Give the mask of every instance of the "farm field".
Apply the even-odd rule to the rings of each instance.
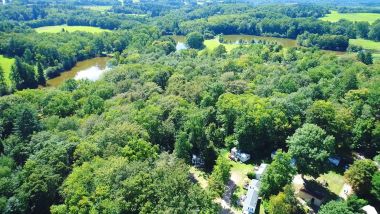
[[[332,22],[337,22],[342,19],[345,19],[351,21],[366,21],[370,23],[371,24],[377,20],[378,19],[380,19],[380,14],[372,13],[340,13],[336,11],[331,11],[331,13],[326,15],[326,16],[321,18],[321,20]]]
[[[71,26],[63,25],[60,25],[56,26],[48,26],[37,28],[34,29],[39,33],[58,33],[62,31],[62,29],[69,32],[82,31],[92,33],[98,33],[110,31],[111,30],[104,29],[98,28],[100,27],[84,26]]]
[[[9,83],[10,79],[9,81],[9,75],[11,68],[12,64],[14,63],[14,59],[10,58],[7,58],[2,55],[0,55],[0,66],[3,68],[6,80],[9,85],[10,81]]]

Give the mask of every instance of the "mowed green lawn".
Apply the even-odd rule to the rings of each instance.
[[[7,58],[2,55],[0,55],[0,66],[3,68],[4,72],[5,78],[8,84],[10,83],[9,76],[10,71],[11,69],[12,64],[13,66],[14,60],[13,58]]]
[[[216,39],[206,40],[205,39],[204,44],[208,50],[212,51],[213,50],[218,46],[221,44],[218,39],[219,38],[214,38]],[[228,52],[229,52],[233,49],[239,46],[238,44],[223,44],[225,47],[227,51]]]
[[[380,42],[376,42],[371,40],[361,39],[350,39],[350,44],[355,45],[357,45],[363,47],[365,49],[372,50],[378,52],[380,52]]]
[[[69,32],[82,31],[92,33],[98,33],[110,31],[111,30],[104,29],[98,28],[100,27],[84,26],[71,26],[63,25],[60,25],[56,26],[48,26],[37,28],[34,29],[39,33],[58,33],[62,31],[62,29]]]
[[[342,19],[345,19],[351,21],[366,21],[370,23],[371,24],[377,20],[378,19],[380,19],[380,14],[374,13],[340,13],[336,11],[331,11],[331,13],[326,15],[325,17],[319,18],[322,20],[332,22],[336,22]]]

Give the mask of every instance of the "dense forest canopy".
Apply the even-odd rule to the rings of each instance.
[[[267,173],[262,174],[259,207],[269,213],[301,214],[316,208],[307,203],[299,203],[298,191],[292,184],[295,174],[306,182],[317,183],[334,196],[325,200],[320,208],[320,213],[362,213],[361,208],[368,204],[378,208],[380,203],[380,155],[380,75],[379,48],[374,46],[380,42],[380,19],[374,22],[341,20],[336,23],[320,20],[333,10],[343,13],[379,13],[373,6],[379,2],[368,0],[340,2],[322,0],[315,4],[293,1],[242,1],[177,1],[173,0],[145,1],[77,0],[16,0],[0,7],[0,212],[21,214],[108,213],[200,213],[211,214],[221,212],[224,198],[230,209],[241,212],[238,202],[245,193],[244,185],[254,177],[254,164],[268,163]],[[47,87],[47,81],[76,66],[77,62],[101,56],[109,56],[108,69],[98,81],[68,79],[56,87]],[[340,196],[328,181],[319,181],[334,172],[334,182],[352,186],[352,195],[341,201],[337,200]],[[233,147],[251,156],[249,163],[238,163],[226,158]],[[294,42],[291,47],[265,40],[268,36]],[[69,31],[72,26],[97,28],[100,32]],[[38,32],[39,27],[59,26],[60,32]],[[227,41],[228,35],[262,39]],[[344,165],[333,166],[328,162],[332,157],[341,160]],[[185,49],[178,49],[178,36],[183,36]],[[362,46],[351,41],[365,41]],[[237,186],[228,191],[231,182]]]

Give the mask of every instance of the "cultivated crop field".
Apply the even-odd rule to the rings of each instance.
[[[331,13],[326,15],[326,16],[321,18],[321,20],[332,22],[336,22],[342,19],[345,19],[351,21],[366,21],[370,23],[371,24],[377,20],[378,19],[380,19],[380,14],[372,13],[340,13],[336,11],[331,11]]]
[[[49,26],[37,28],[34,29],[39,33],[58,33],[62,31],[62,29],[69,32],[82,31],[92,33],[99,33],[109,31],[111,30],[104,29],[98,28],[100,27],[84,26],[71,26],[63,25],[60,25],[56,26]]]
[[[83,6],[83,8],[91,10],[98,11],[102,12],[110,10],[112,7],[113,6],[94,6],[90,5],[92,6]]]
[[[10,58],[7,58],[2,55],[0,55],[0,66],[3,68],[6,81],[7,81],[8,84],[9,82],[9,75],[11,68],[12,64],[14,63],[14,59]]]

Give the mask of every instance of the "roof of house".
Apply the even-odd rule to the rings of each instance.
[[[248,211],[249,209],[250,208],[254,210],[256,209],[258,198],[259,200],[259,189],[260,183],[258,180],[254,179],[251,182],[250,186],[247,193],[247,196],[243,204],[243,211]]]
[[[257,171],[256,170],[256,174],[262,174],[266,169],[268,165],[269,164],[262,163],[259,167]]]
[[[308,190],[308,189],[303,188],[299,190],[317,199],[322,200],[324,199],[324,195],[321,193],[313,191]]]
[[[367,214],[378,214],[378,213],[374,207],[370,205],[367,205],[362,208]]]

